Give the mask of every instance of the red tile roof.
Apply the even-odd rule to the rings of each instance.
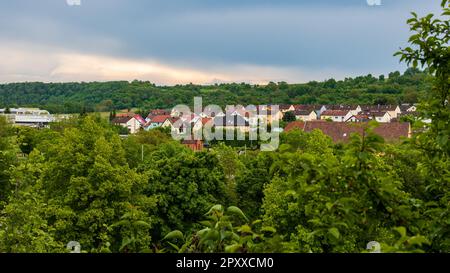
[[[164,123],[166,120],[171,118],[171,116],[169,115],[160,115],[156,116],[155,115],[152,119],[151,117],[150,123]]]
[[[135,117],[134,118],[139,121],[143,126],[146,122],[142,117],[143,116],[141,116],[137,114],[133,116]]]
[[[349,141],[350,135],[353,133],[357,133],[362,134],[363,130],[367,125],[367,123],[343,123],[320,121],[305,122],[301,121],[295,121],[287,125],[285,131],[290,131],[294,129],[299,129],[308,132],[318,129],[332,138],[334,142],[345,142]],[[411,131],[410,124],[408,123],[390,122],[392,123],[382,123],[374,129],[374,132],[382,137],[387,141],[398,141],[402,137],[409,138]]]

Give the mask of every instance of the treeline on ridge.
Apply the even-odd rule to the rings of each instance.
[[[408,103],[417,103],[431,88],[429,72],[410,67],[402,74],[398,71],[377,77],[371,75],[348,78],[339,81],[332,79],[320,82],[313,81],[303,84],[288,84],[284,82],[276,83],[272,82],[266,85],[253,85],[245,83],[218,84],[206,86],[193,84],[170,86],[158,86],[148,81],[128,81],[78,83],[46,83],[36,82],[0,84],[0,107],[40,107],[55,113],[108,112],[112,110],[138,108],[144,110],[160,108],[171,108],[178,104],[192,105],[194,96],[202,96],[204,105],[215,104],[220,106],[231,105],[293,104],[369,104],[378,105]]]

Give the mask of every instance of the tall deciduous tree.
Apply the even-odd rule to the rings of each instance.
[[[425,130],[415,138],[416,147],[423,151],[424,156],[418,167],[419,172],[426,178],[426,194],[425,199],[427,203],[425,214],[429,219],[429,224],[425,226],[430,231],[434,251],[450,250],[450,203],[450,96],[450,48],[449,44],[450,34],[450,0],[443,0],[441,4],[443,11],[440,18],[436,18],[432,13],[420,19],[416,13],[412,13],[413,17],[407,21],[413,34],[409,40],[411,47],[407,47],[396,53],[401,59],[414,67],[420,65],[425,68],[434,76],[433,87],[427,97],[426,101],[421,105],[420,109],[423,118],[432,120]]]
[[[8,123],[4,117],[0,116],[0,209],[2,206],[2,202],[6,201],[8,196],[11,189],[9,180],[10,178],[9,171],[12,165],[14,165],[17,161],[16,157],[18,150],[15,140],[12,127]]]

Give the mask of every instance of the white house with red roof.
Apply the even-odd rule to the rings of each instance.
[[[168,119],[172,118],[171,115],[156,115],[158,116],[154,116],[145,124],[144,129],[147,131],[155,128],[162,127],[162,126],[166,121]]]
[[[121,126],[128,129],[129,133],[134,134],[140,131],[141,128],[145,125],[145,121],[141,116],[136,114],[137,115],[129,116],[121,116],[117,117],[112,120],[112,124],[116,125]]]

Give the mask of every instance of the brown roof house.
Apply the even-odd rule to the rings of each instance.
[[[321,130],[325,134],[329,136],[337,143],[344,142],[349,142],[351,134],[356,133],[363,134],[364,128],[366,128],[368,124],[363,122],[359,123],[341,123],[322,121],[305,122],[299,121],[288,124],[285,130],[287,132],[295,129],[299,129],[305,132],[310,132],[316,129]],[[380,123],[379,126],[374,129],[374,132],[384,138],[388,142],[395,142],[401,140],[401,138],[410,138],[412,133],[410,123],[390,122],[392,123]]]

